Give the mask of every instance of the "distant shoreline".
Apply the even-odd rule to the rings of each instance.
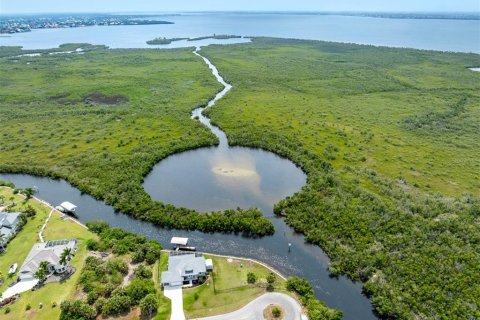
[[[44,13],[32,14],[18,13],[0,14],[0,23],[3,18],[28,17],[48,17],[71,16],[110,16],[114,17],[125,16],[134,16],[137,18],[174,16],[179,16],[193,14],[246,14],[293,15],[331,15],[342,16],[365,17],[378,18],[401,19],[422,19],[429,20],[433,19],[448,20],[480,20],[480,13],[474,12],[404,12],[400,11],[396,12],[354,11],[181,11],[179,12],[165,12],[147,13],[143,12],[123,13],[72,13]]]

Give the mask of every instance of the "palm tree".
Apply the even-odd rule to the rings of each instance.
[[[47,261],[42,261],[39,266],[39,267],[35,273],[34,272],[34,276],[38,279],[40,283],[43,283],[46,279],[49,274],[48,268],[49,264]]]
[[[67,247],[67,248],[64,249],[60,257],[60,263],[65,266],[71,259],[73,255],[72,249]]]

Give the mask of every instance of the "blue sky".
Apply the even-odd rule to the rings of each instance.
[[[395,1],[381,0],[288,0],[247,0],[239,1],[217,0],[124,0],[5,0],[0,0],[0,14],[19,13],[72,12],[151,12],[174,11],[227,11],[231,10],[286,11],[290,10],[305,11],[434,11],[480,11],[480,0],[399,0]]]

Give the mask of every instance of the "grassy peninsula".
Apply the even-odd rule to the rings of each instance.
[[[320,42],[271,39],[255,39],[253,43],[223,47],[211,46],[201,50],[220,70],[224,78],[234,86],[234,90],[209,111],[212,121],[227,133],[230,143],[272,150],[293,160],[308,173],[308,185],[300,193],[277,204],[275,212],[286,217],[288,223],[312,242],[322,247],[332,259],[330,269],[333,274],[344,274],[364,282],[364,290],[371,295],[376,310],[381,316],[398,319],[453,319],[476,318],[480,316],[480,262],[480,203],[479,199],[480,181],[480,74],[466,69],[472,65],[480,65],[480,56],[476,54],[457,54]]]
[[[170,44],[173,42],[182,40],[186,40],[189,38],[173,38],[157,37],[157,38],[150,40],[146,41],[147,44],[152,45],[163,45]]]

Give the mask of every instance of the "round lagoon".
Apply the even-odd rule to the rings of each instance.
[[[263,213],[271,213],[274,204],[300,190],[306,183],[306,175],[290,161],[270,152],[264,150],[239,147],[219,148],[212,147],[193,150],[170,156],[157,164],[144,180],[144,187],[153,199],[180,207],[191,208],[202,212],[209,211],[215,211],[240,207],[245,209],[253,207],[259,208]]]

